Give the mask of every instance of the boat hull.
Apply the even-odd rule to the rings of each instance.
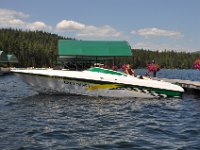
[[[30,85],[37,91],[40,93],[53,94],[71,94],[84,95],[93,96],[114,97],[140,97],[144,98],[163,97],[171,96],[172,97],[180,97],[182,94],[182,92],[156,88],[150,87],[141,86],[137,85],[112,82],[107,81],[81,78],[75,78],[64,76],[66,77],[60,76],[49,76],[42,74],[36,74],[24,73],[17,71],[19,72],[15,72],[20,78]]]

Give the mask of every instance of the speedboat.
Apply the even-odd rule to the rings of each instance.
[[[131,76],[124,73],[102,68],[98,67],[94,67],[83,71],[59,70],[47,69],[16,69],[10,70],[14,73],[23,79],[27,83],[40,93],[57,94],[72,94],[93,96],[112,97],[140,97],[144,98],[163,97],[181,97],[184,91],[183,88],[177,85],[162,81],[154,80],[155,79],[137,77]]]

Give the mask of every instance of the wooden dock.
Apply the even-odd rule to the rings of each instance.
[[[10,73],[10,68],[1,68],[0,66],[0,75],[2,75]]]
[[[200,90],[200,82],[198,81],[183,80],[179,79],[175,79],[161,78],[153,78],[157,80],[162,80],[168,82],[179,85],[185,89],[187,89]]]

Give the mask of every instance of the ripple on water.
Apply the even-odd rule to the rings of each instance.
[[[25,84],[13,76],[0,78],[0,83],[1,87],[0,96],[0,148],[5,150],[16,149],[103,149],[198,149],[200,146],[200,100],[198,95],[191,94],[184,94],[183,99],[176,99],[172,98],[166,99],[139,99],[133,98],[129,99],[92,97],[69,95],[46,95],[38,94]]]

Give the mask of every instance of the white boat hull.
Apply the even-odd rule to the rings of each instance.
[[[180,97],[183,90],[180,86],[174,85],[170,83],[153,80],[139,79],[135,77],[129,76],[120,76],[100,73],[87,71],[80,72],[76,71],[46,70],[12,70],[18,75],[27,83],[40,93],[55,94],[53,93],[60,94],[73,94],[93,96],[116,97],[141,97],[145,98],[160,97],[165,97],[170,96]]]
[[[137,91],[133,91],[130,89],[111,89],[107,88],[95,89],[98,85],[74,80],[61,79],[53,78],[48,78],[40,76],[20,75],[20,78],[28,84],[32,86],[34,89],[40,93],[49,94],[73,94],[80,95],[95,96],[100,97],[98,96],[107,97],[140,97],[151,98],[156,96],[149,93],[145,93]]]

